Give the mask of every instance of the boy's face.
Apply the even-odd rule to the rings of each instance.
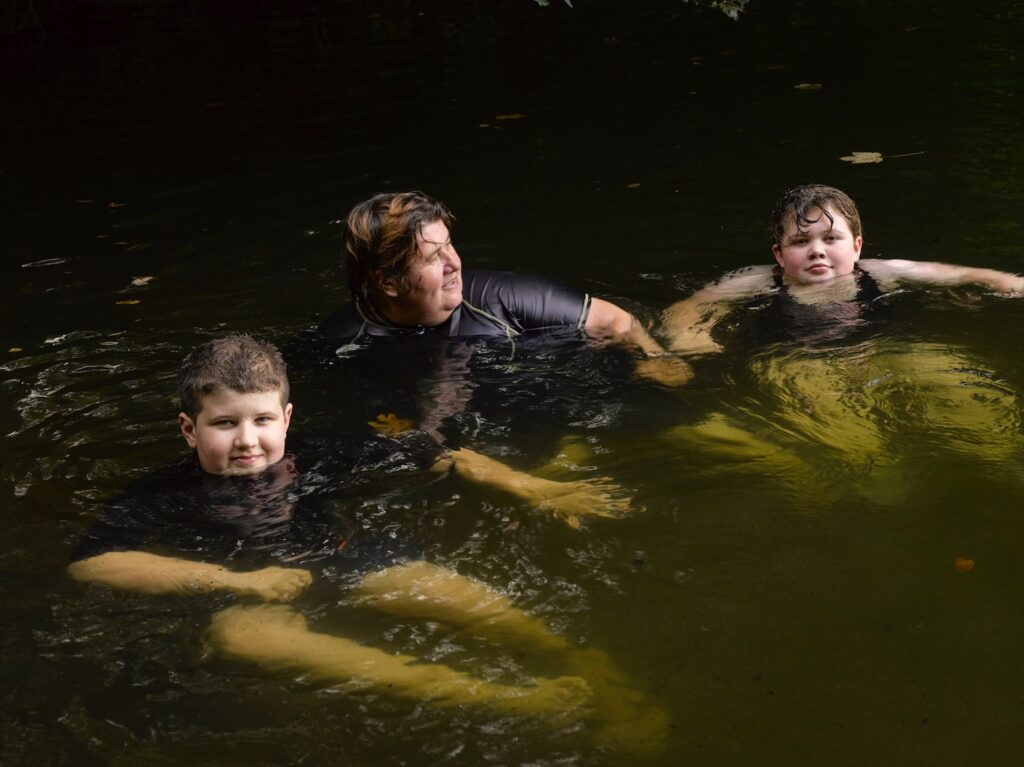
[[[200,411],[193,421],[184,411],[177,416],[181,432],[189,446],[195,449],[201,466],[206,472],[217,475],[241,475],[257,473],[278,462],[284,456],[286,435],[292,411],[290,402],[282,408],[280,390],[243,394],[227,388],[202,398]]]
[[[851,273],[859,257],[862,246],[862,237],[852,235],[848,221],[840,214],[830,208],[829,212],[834,220],[822,214],[816,222],[799,229],[793,216],[787,220],[782,241],[773,245],[773,253],[784,274],[785,282],[804,284],[821,283]]]

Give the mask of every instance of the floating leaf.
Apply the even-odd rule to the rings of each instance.
[[[131,285],[137,287],[145,286],[154,279],[153,276],[144,276],[140,277],[132,278]]]
[[[141,301],[138,299],[127,299],[123,300],[120,300],[116,302],[119,305],[132,305],[139,304]]]
[[[380,433],[389,436],[396,436],[411,429],[413,425],[411,421],[399,418],[393,413],[379,414],[374,421],[368,422],[368,425]]]
[[[819,91],[823,89],[823,85],[820,83],[801,83],[794,86],[794,89],[800,90],[811,91]]]
[[[513,120],[518,120],[523,119],[527,116],[525,114],[515,113],[511,113],[509,114],[504,114],[496,115],[495,119],[500,121]]]
[[[640,188],[641,184],[639,183],[629,183],[631,184],[627,184],[626,188],[629,189],[635,189]]]
[[[124,203],[115,202],[111,202],[107,204],[109,208],[119,208],[124,207],[128,204]]]
[[[22,347],[18,347],[14,346],[16,347],[10,347],[8,350],[9,353],[15,353],[23,351]]]
[[[877,152],[861,152],[855,151],[850,155],[841,157],[838,159],[855,164],[878,163],[883,162],[883,157],[881,153]]]
[[[953,562],[953,567],[956,572],[963,573],[971,572],[975,567],[975,562],[971,559],[963,557],[957,557]]]

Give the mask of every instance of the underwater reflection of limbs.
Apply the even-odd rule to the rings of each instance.
[[[456,472],[475,483],[495,487],[510,493],[542,510],[547,511],[560,518],[572,527],[578,528],[582,517],[589,516],[620,517],[631,511],[631,499],[625,490],[608,478],[602,477],[565,481],[556,481],[515,470],[489,457],[471,450],[461,449],[450,453]]]
[[[398,615],[441,621],[458,627],[467,633],[500,643],[506,647],[521,647],[527,651],[553,655],[565,665],[573,678],[583,678],[593,693],[590,701],[591,717],[595,722],[601,744],[620,752],[649,753],[659,750],[667,733],[668,716],[649,702],[602,651],[574,648],[561,636],[553,633],[538,619],[513,606],[507,596],[487,586],[426,562],[418,562],[384,570],[367,576],[354,592],[357,599],[380,610]]]
[[[316,681],[339,684],[348,689],[370,689],[403,698],[427,701],[436,706],[481,705],[504,715],[541,716],[552,726],[560,727],[582,719],[592,722],[600,746],[619,753],[646,754],[659,750],[667,732],[667,714],[651,704],[602,651],[572,648],[565,638],[550,631],[542,621],[513,606],[508,597],[488,586],[424,561],[391,567],[366,576],[354,592],[355,603],[400,616],[437,621],[456,627],[466,634],[547,657],[565,668],[565,676],[534,677],[529,684],[511,685],[492,683],[442,664],[423,662],[410,655],[394,655],[342,637],[310,631],[305,618],[286,606],[234,606],[215,614],[204,638],[209,648],[224,658],[254,664],[268,671],[296,672]]]
[[[234,606],[214,615],[205,638],[210,647],[225,658],[254,663],[270,671],[296,671],[315,680],[348,684],[355,688],[374,688],[397,696],[431,701],[434,705],[486,704],[504,713],[556,716],[560,722],[582,715],[584,705],[590,696],[589,686],[580,678],[537,679],[530,687],[493,684],[440,664],[420,663],[412,656],[390,654],[344,638],[310,631],[304,617],[284,605]]]

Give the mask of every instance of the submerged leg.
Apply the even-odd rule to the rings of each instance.
[[[553,633],[538,619],[513,606],[508,597],[487,586],[425,561],[390,568],[367,576],[356,589],[356,594],[378,609],[408,617],[439,620],[462,627],[465,632],[510,645],[520,645],[554,654],[574,678],[582,678],[593,691],[592,711],[599,738],[604,745],[619,752],[637,755],[654,753],[661,749],[668,730],[668,715],[648,700],[613,663],[606,654],[598,650],[572,648],[564,638]]]
[[[509,598],[495,589],[446,569],[423,561],[395,566],[367,575],[352,593],[362,601],[388,613],[449,623],[460,627],[470,634],[500,641],[528,645],[534,649],[549,651],[562,651],[568,648],[567,640],[549,631],[542,621],[513,606]]]
[[[355,687],[365,687],[407,698],[427,700],[435,705],[486,704],[504,713],[559,715],[559,721],[583,714],[582,708],[590,696],[588,684],[578,677],[539,679],[532,686],[513,686],[490,683],[440,664],[420,663],[412,656],[394,655],[339,637],[309,631],[306,619],[288,607],[276,606],[236,606],[216,613],[204,638],[211,648],[225,658],[252,663],[270,671],[296,671],[320,681],[348,683]]]

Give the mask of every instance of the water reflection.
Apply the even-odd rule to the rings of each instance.
[[[736,23],[693,16],[688,5],[577,4],[539,20],[528,0],[401,17],[349,2],[301,25],[264,8],[204,12],[167,5],[153,23],[115,25],[76,39],[56,36],[5,80],[5,306],[11,307],[2,369],[5,511],[0,553],[5,612],[1,738],[10,763],[623,763],[593,744],[592,732],[470,710],[445,711],[369,693],[360,696],[203,657],[199,637],[222,599],[183,602],[80,590],[65,580],[67,553],[104,502],[131,478],[181,455],[174,425],[173,371],[188,347],[223,330],[254,330],[282,342],[342,301],[335,218],[375,190],[428,187],[465,210],[464,250],[483,265],[539,273],[645,307],[649,316],[701,284],[764,253],[764,204],[782,185],[817,178],[851,189],[871,223],[865,255],[954,261],[1018,271],[1020,104],[1013,95],[1020,12],[1007,1],[970,9],[935,3],[849,3],[823,14],[758,2]],[[939,294],[896,307],[900,326],[841,348],[834,359],[789,348],[753,348],[698,362],[698,378],[681,393],[634,385],[614,352],[530,353],[510,371],[507,350],[474,349],[467,373],[458,366],[425,387],[394,387],[344,364],[297,371],[298,428],[338,431],[388,412],[416,421],[444,403],[449,385],[470,396],[441,421],[440,434],[561,478],[607,474],[633,489],[645,512],[572,530],[511,499],[473,489],[365,499],[364,515],[412,529],[434,560],[500,588],[578,646],[600,648],[670,717],[668,749],[650,763],[791,765],[797,753],[808,763],[1005,764],[1019,756],[1022,536],[1020,306],[991,301],[964,307]],[[518,656],[452,636],[437,624],[377,618],[335,596],[307,613],[322,625],[403,652],[511,679],[524,668]],[[857,168],[836,160],[854,149],[926,154]],[[155,275],[137,307],[119,306],[120,292],[137,275]],[[977,562],[970,574],[951,568],[956,556]],[[821,91],[795,91],[799,82],[821,82]]]

